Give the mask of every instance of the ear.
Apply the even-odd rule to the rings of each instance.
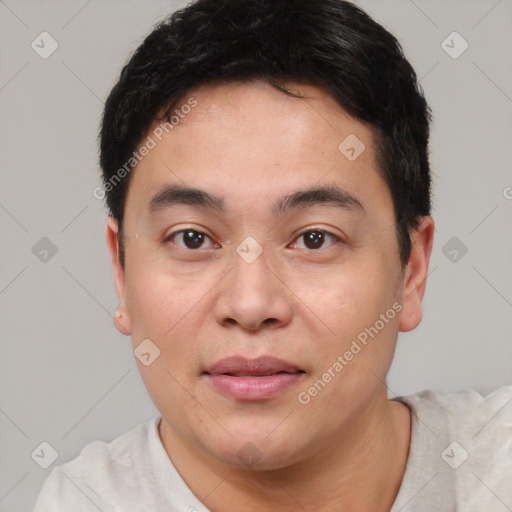
[[[399,330],[403,332],[411,331],[418,326],[422,318],[422,301],[425,291],[428,269],[433,243],[435,225],[431,216],[424,216],[421,221],[419,226],[413,233],[411,239],[412,247],[409,261],[405,270],[404,285],[402,300],[403,309],[400,314],[399,326]]]
[[[119,301],[119,305],[114,316],[114,324],[121,333],[127,335],[131,335],[131,321],[128,309],[125,302],[125,270],[120,260],[119,253],[118,230],[118,222],[110,215],[106,225],[106,237],[111,259],[115,283],[115,289]]]

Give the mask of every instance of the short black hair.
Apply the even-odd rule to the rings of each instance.
[[[189,90],[195,86],[262,79],[283,92],[298,97],[286,88],[288,81],[321,86],[353,117],[370,126],[376,143],[379,169],[391,192],[394,204],[399,255],[402,267],[408,263],[411,250],[410,232],[418,226],[422,216],[431,214],[431,181],[428,156],[429,127],[431,112],[415,73],[396,38],[353,3],[341,0],[197,0],[160,21],[133,54],[123,69],[105,104],[100,131],[100,160],[107,205],[111,215],[118,221],[122,264],[124,260],[122,227],[125,201],[131,174],[120,180],[120,169],[137,165],[132,156],[154,122],[168,118],[170,112]]]

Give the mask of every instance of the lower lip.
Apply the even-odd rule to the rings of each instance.
[[[206,376],[213,385],[222,392],[240,400],[263,400],[271,398],[294,385],[303,377],[303,373],[288,374],[284,373],[270,376],[253,376],[239,377],[227,375],[213,375],[207,374]]]

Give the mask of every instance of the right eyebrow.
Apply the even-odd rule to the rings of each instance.
[[[224,200],[222,197],[212,194],[200,189],[185,186],[177,184],[171,184],[164,187],[152,197],[148,206],[149,213],[151,213],[177,205],[188,205],[211,209],[220,212],[224,212]]]

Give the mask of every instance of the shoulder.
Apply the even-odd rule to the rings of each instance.
[[[87,511],[92,510],[118,510],[120,496],[124,501],[136,498],[138,491],[136,471],[144,470],[144,459],[147,455],[151,429],[155,427],[159,415],[151,420],[141,424],[110,442],[95,441],[86,445],[75,459],[53,468],[42,487],[35,505],[34,512],[57,512],[63,510]]]
[[[476,437],[488,427],[494,430],[504,428],[504,434],[512,435],[512,386],[503,386],[489,394],[483,395],[472,389],[446,394],[442,394],[431,391],[424,391],[403,398],[419,416],[446,421],[450,430],[464,431]]]
[[[437,495],[442,496],[445,501],[466,507],[470,510],[484,509],[504,511],[502,500],[512,503],[512,488],[509,483],[512,470],[512,386],[504,386],[484,396],[473,389],[447,394],[426,391],[398,398],[409,405],[412,412],[411,466],[409,476],[416,478],[431,478],[430,492],[424,492],[425,506]]]

